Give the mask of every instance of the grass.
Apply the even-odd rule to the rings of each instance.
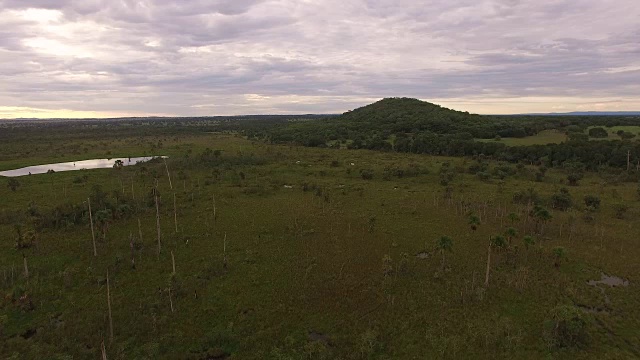
[[[551,169],[543,182],[533,182],[533,167],[505,180],[482,181],[464,171],[472,160],[365,151],[305,148],[260,144],[233,135],[213,134],[96,140],[86,153],[68,155],[68,149],[87,140],[70,136],[47,144],[46,152],[21,153],[19,144],[3,143],[1,168],[101,156],[110,151],[121,156],[161,153],[168,156],[174,189],[170,189],[163,162],[116,169],[36,175],[18,178],[21,184],[16,192],[0,186],[0,269],[4,299],[0,313],[0,352],[8,358],[98,358],[103,340],[109,358],[261,359],[464,358],[628,358],[638,356],[640,303],[637,235],[640,223],[632,221],[640,213],[635,184],[620,183],[591,174],[570,190],[576,205],[570,212],[552,211],[553,218],[533,249],[525,252],[521,237],[531,232],[531,225],[518,220],[518,251],[495,252],[489,288],[482,290],[489,237],[511,226],[505,216],[510,212],[524,213],[525,207],[511,202],[514,192],[531,187],[548,200],[563,184],[566,173]],[[93,256],[88,220],[69,227],[46,227],[38,231],[38,247],[15,250],[14,223],[33,229],[35,218],[25,215],[30,203],[42,214],[54,214],[55,207],[67,203],[81,206],[96,183],[102,186],[111,202],[126,201],[138,210],[131,217],[112,221],[104,241],[98,241],[98,257]],[[550,349],[543,335],[550,310],[561,304],[611,308],[609,314],[586,314],[592,339],[588,348]],[[599,279],[600,271],[629,279],[632,286],[604,290],[612,303],[606,305],[599,289],[585,285],[588,279]],[[163,250],[158,259],[155,234],[155,205],[149,206],[154,173],[158,175]],[[587,193],[599,196],[603,203],[592,224],[583,222],[581,200]],[[438,172],[445,161],[455,169],[452,200],[446,200]],[[382,179],[387,167],[409,168],[413,164],[429,171],[410,177]],[[109,269],[115,339],[109,343],[105,279]],[[453,251],[447,254],[445,272],[434,244],[442,235],[453,238]],[[462,204],[481,214],[482,222],[477,231],[470,231]],[[565,246],[569,256],[560,268],[554,268],[553,247]],[[219,161],[204,163],[198,156],[207,148],[223,150]],[[35,309],[22,310],[12,294],[26,292]],[[625,219],[614,218],[614,203],[630,206]],[[135,237],[136,270],[130,269],[130,233]],[[173,229],[173,192],[177,198],[178,233]],[[23,253],[29,261],[30,280],[21,275]],[[229,268],[223,268],[223,239],[226,233]],[[390,256],[393,272],[384,276],[383,257]],[[363,180],[359,172],[366,168],[374,173],[372,180]],[[570,240],[567,231],[571,216],[576,225]],[[173,278],[170,250],[175,254],[176,274]],[[414,256],[424,250],[431,255],[425,261]],[[213,218],[212,196],[216,197],[217,220]],[[87,182],[73,182],[82,173],[87,175]],[[138,217],[142,225],[143,239],[138,239]],[[175,310],[171,313],[168,288]]]
[[[566,141],[566,136],[563,132],[556,130],[545,130],[535,135],[522,138],[502,138],[498,141],[494,139],[477,139],[477,141],[485,142],[501,142],[508,146],[543,145],[553,143],[557,144]],[[620,140],[620,136],[616,134],[620,130],[638,135],[640,135],[640,126],[614,126],[612,127],[605,127],[609,134],[608,138],[599,139],[595,138],[591,138],[591,140]],[[584,131],[588,134],[588,129]]]
[[[560,131],[554,130],[545,130],[535,135],[522,138],[503,138],[499,141],[497,141],[494,139],[479,139],[476,141],[489,142],[501,142],[508,146],[517,146],[538,145],[542,145],[552,143],[560,143],[566,140],[566,135]]]

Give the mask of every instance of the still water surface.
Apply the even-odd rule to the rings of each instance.
[[[33,174],[40,174],[47,173],[50,169],[56,172],[65,171],[69,171],[87,169],[112,168],[117,160],[121,160],[124,166],[134,165],[138,163],[145,162],[158,157],[154,157],[144,157],[122,158],[100,159],[94,159],[71,162],[56,163],[32,166],[0,172],[0,176],[10,177],[14,177]]]

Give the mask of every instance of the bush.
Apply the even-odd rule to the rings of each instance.
[[[360,172],[360,174],[363,180],[369,180],[373,179],[374,175],[374,174],[373,170],[369,169],[361,169]]]
[[[557,349],[562,348],[585,347],[589,342],[590,338],[587,329],[588,323],[581,311],[575,307],[571,306],[558,306],[551,311],[550,318],[546,323],[546,337],[549,347]]]
[[[586,207],[590,209],[597,210],[601,207],[600,206],[601,201],[599,197],[591,195],[588,195],[584,197],[584,202]]]
[[[572,198],[569,192],[566,188],[561,188],[559,193],[554,194],[552,197],[552,208],[564,211],[568,210],[572,205]]]

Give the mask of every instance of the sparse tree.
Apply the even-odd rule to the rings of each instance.
[[[497,235],[498,236],[493,236],[490,238],[490,242],[488,248],[487,264],[486,268],[485,281],[485,287],[487,287],[489,282],[490,269],[491,265],[491,258],[492,248],[496,248],[501,249],[505,247],[506,246],[506,242],[503,236]]]
[[[564,247],[556,247],[553,249],[553,253],[555,257],[554,267],[559,268],[561,264],[562,258],[563,260],[566,256],[566,251]]]
[[[505,232],[505,236],[506,236],[508,240],[508,244],[511,245],[512,241],[512,239],[516,237],[517,235],[517,231],[515,228],[511,227],[509,227]]]
[[[445,252],[452,252],[453,242],[451,238],[447,236],[442,236],[437,240],[436,244],[436,248],[441,251],[442,257],[442,270],[444,270],[445,266]]]
[[[474,232],[478,229],[477,228],[481,223],[480,219],[477,215],[473,214],[472,213],[469,217],[469,221],[468,222],[471,228]]]

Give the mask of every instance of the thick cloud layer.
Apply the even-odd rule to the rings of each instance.
[[[335,0],[137,0],[0,0],[0,117],[151,115],[210,115],[264,113],[299,113],[340,112],[389,96],[405,96],[421,98],[461,110],[484,113],[591,110],[640,110],[640,6],[636,0],[603,1],[599,0],[460,0],[456,1],[372,0],[339,1]]]

